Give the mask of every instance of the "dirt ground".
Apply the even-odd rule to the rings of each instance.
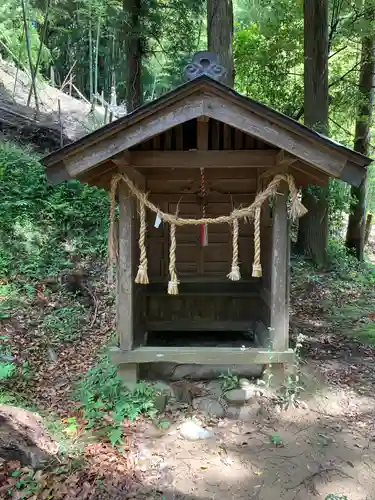
[[[294,294],[291,324],[292,340],[299,332],[304,335],[301,371],[305,389],[302,393],[303,405],[281,411],[274,398],[260,397],[260,410],[251,422],[207,418],[186,405],[167,409],[161,420],[169,421],[169,428],[163,429],[142,418],[128,426],[128,446],[124,456],[103,441],[89,446],[85,452],[87,464],[80,474],[70,473],[64,484],[58,484],[59,496],[33,496],[33,500],[44,498],[115,500],[135,498],[142,500],[210,500],[242,499],[273,500],[279,498],[287,500],[375,500],[375,347],[369,347],[342,333],[337,324],[322,308],[323,290],[309,285],[306,289],[306,296]],[[94,365],[97,351],[108,343],[113,327],[113,315],[103,299],[95,313],[97,320],[88,334],[75,344],[56,350],[56,357],[44,357],[38,368],[33,386],[27,385],[35,404],[64,417],[72,410],[71,390],[73,382]],[[213,431],[214,435],[211,439],[190,441],[180,435],[180,425],[192,418]],[[20,318],[15,332],[8,332],[19,344],[19,353],[27,347],[31,362],[36,335]],[[190,386],[191,391],[198,393],[205,389],[201,382]],[[370,296],[370,308],[374,306],[374,289]]]
[[[137,466],[143,473],[144,483],[136,498],[183,499],[197,500],[234,498],[243,499],[272,500],[279,497],[287,500],[326,499],[328,494],[345,495],[350,500],[373,500],[375,496],[375,398],[371,396],[374,371],[369,372],[368,387],[362,379],[355,388],[336,383],[331,374],[338,369],[333,360],[310,360],[303,369],[307,385],[304,398],[307,407],[282,411],[270,402],[264,402],[260,415],[250,423],[223,419],[210,422],[215,438],[191,442],[181,437],[178,427],[188,416],[183,414],[178,416],[168,430],[158,430],[150,424],[140,422],[136,431]],[[360,359],[346,361],[339,359],[340,371],[347,373],[357,368],[361,363]],[[270,436],[279,435],[282,442],[276,445],[271,442]]]

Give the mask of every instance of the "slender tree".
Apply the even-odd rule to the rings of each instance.
[[[328,0],[304,0],[304,121],[306,125],[325,135],[328,133]],[[302,200],[309,212],[300,220],[298,239],[299,246],[321,267],[325,264],[328,239],[328,203],[325,191],[315,186],[304,189]]]
[[[224,81],[228,86],[233,87],[234,83],[233,46],[233,7],[232,0],[207,0],[207,24],[208,46],[208,50],[217,54],[220,63],[227,71]]]
[[[142,104],[142,84],[141,80],[142,60],[142,41],[141,18],[142,13],[141,8],[141,0],[123,0],[123,7],[125,19],[124,28],[124,34],[126,58],[126,88],[125,93],[126,97],[127,111],[131,112]]]
[[[362,39],[361,56],[361,63],[359,79],[359,91],[361,96],[358,107],[357,114],[355,132],[354,149],[360,153],[369,155],[370,136],[374,99],[375,45],[375,38],[373,22],[375,15],[375,5],[373,0],[368,0],[366,7],[366,17],[369,22],[369,26]],[[366,217],[365,218],[366,204],[367,176],[362,182],[360,186],[351,188],[351,210],[348,223],[346,238],[346,245],[349,249],[353,250],[358,260],[363,260],[364,256],[364,248]]]

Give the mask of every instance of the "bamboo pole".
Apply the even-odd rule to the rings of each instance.
[[[92,13],[91,4],[90,2],[89,9],[89,85],[90,101],[92,109],[93,109],[93,101],[94,103],[93,96],[93,51],[92,30],[92,26],[91,15]]]
[[[32,80],[32,84],[29,90],[28,98],[27,102],[27,106],[29,106],[31,101],[32,92],[32,88],[36,89],[36,79],[41,58],[45,37],[47,30],[48,21],[50,5],[50,0],[47,0],[46,8],[46,12],[44,22],[43,30],[38,50],[37,58],[35,66],[34,71],[31,75]]]
[[[98,65],[99,51],[100,31],[100,25],[101,19],[99,15],[98,18],[97,29],[96,44],[95,63],[95,67],[94,88],[94,94],[97,95],[98,91]]]
[[[21,0],[23,17],[23,21],[26,41],[26,45],[29,65],[30,69],[31,79],[32,77],[31,85],[33,92],[34,90],[35,103],[37,111],[39,112],[39,106],[37,92],[35,84],[35,80],[33,77],[34,70],[33,67],[32,59],[30,42],[26,12],[25,0]]]

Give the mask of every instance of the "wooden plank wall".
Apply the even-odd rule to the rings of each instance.
[[[154,228],[155,214],[148,212],[148,234],[147,238],[150,282],[165,284],[165,294],[148,293],[146,311],[147,324],[150,328],[157,323],[169,326],[172,321],[177,329],[191,321],[202,326],[202,330],[212,322],[227,322],[238,325],[251,327],[254,321],[261,320],[268,325],[269,311],[258,292],[259,288],[252,285],[259,282],[251,277],[254,243],[252,222],[240,221],[239,255],[242,283],[247,282],[248,286],[243,296],[236,296],[236,283],[230,282],[226,276],[231,270],[232,250],[232,234],[230,224],[210,225],[208,231],[209,246],[201,247],[199,240],[199,226],[178,227],[176,232],[177,242],[177,273],[181,284],[182,294],[176,297],[171,297],[166,294],[168,278],[169,225],[164,225]],[[158,169],[142,169],[146,179],[146,187],[152,201],[164,211],[174,213],[178,209],[181,216],[198,218],[201,214],[200,179],[199,169]],[[207,216],[217,216],[230,213],[233,208],[251,204],[255,197],[258,185],[257,169],[252,168],[224,169],[205,169],[207,191],[206,206]],[[269,268],[272,229],[269,218],[261,231],[263,245],[262,258],[266,279],[269,280]],[[228,283],[232,285],[233,290],[220,296],[198,295],[201,286],[206,283]],[[197,297],[192,293],[187,296],[183,294],[183,283],[196,283]]]
[[[221,324],[232,325],[233,329],[251,327],[257,319],[269,325],[269,309],[259,291],[263,282],[251,278],[254,243],[252,222],[240,221],[239,254],[242,284],[248,283],[246,291],[236,294],[236,284],[228,280],[227,275],[231,270],[232,250],[232,231],[230,225],[210,225],[208,231],[208,247],[200,247],[198,226],[177,227],[177,274],[181,283],[179,296],[173,297],[167,295],[169,243],[169,225],[164,225],[154,228],[155,214],[147,212],[148,226],[147,240],[150,282],[164,286],[164,293],[154,293],[151,284],[144,299],[146,330],[155,327],[198,328]],[[177,208],[181,216],[197,218],[202,214],[201,184],[200,169],[193,168],[141,168],[146,181],[146,189],[152,202],[164,211],[175,213]],[[234,208],[250,205],[261,186],[259,179],[260,169],[254,168],[206,168],[205,172],[206,196],[206,216],[228,215]],[[255,150],[274,149],[271,145],[215,120],[210,119],[208,123],[208,150]],[[172,150],[197,150],[197,120],[191,120],[137,146],[135,150],[151,151]],[[270,271],[272,240],[272,219],[263,215],[262,242],[262,264],[266,286],[270,288]],[[230,284],[231,291],[227,293],[202,293],[205,284]],[[189,282],[190,292],[183,294],[187,284]],[[191,286],[196,287],[196,296]]]
[[[243,132],[213,119],[209,119],[209,131],[208,150],[228,150],[232,149],[241,150],[275,149],[275,147]],[[138,150],[186,150],[197,149],[197,120],[191,120],[187,122],[172,128],[163,133],[156,136],[150,140],[142,143],[131,149]]]
[[[199,226],[186,226],[177,228],[177,270],[179,277],[202,278],[206,277],[225,281],[230,269],[232,254],[232,230],[229,224],[209,225],[208,232],[209,246],[201,247],[199,243]],[[164,178],[160,178],[160,169],[156,170],[147,173],[147,189],[150,193],[150,199],[164,211],[175,213],[178,207],[179,214],[184,217],[199,218],[202,212],[201,199],[199,195],[200,187],[200,176],[199,169],[179,169],[174,172],[165,172]],[[205,173],[207,193],[206,202],[206,215],[213,217],[228,214],[235,208],[251,204],[254,199],[256,191],[256,181],[254,169],[239,169],[235,172],[238,178],[224,178],[231,176],[231,171],[227,169],[207,169]],[[149,265],[150,276],[157,281],[166,280],[168,269],[168,261],[169,229],[168,225],[163,225],[158,228],[154,227],[155,217],[153,213],[148,213],[148,229]],[[253,226],[252,222],[241,221],[239,246],[241,266],[241,272],[244,278],[250,278],[253,256]],[[173,179],[168,179],[169,174]]]

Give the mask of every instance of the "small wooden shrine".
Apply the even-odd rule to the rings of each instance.
[[[330,176],[359,186],[371,160],[320,135],[297,122],[251,99],[243,97],[218,81],[224,71],[211,53],[198,53],[186,69],[187,82],[174,90],[44,158],[48,179],[54,183],[73,178],[109,190],[112,203],[109,242],[110,257],[117,269],[117,328],[119,344],[112,352],[114,362],[121,366],[121,375],[130,383],[136,381],[138,365],[143,363],[170,362],[181,364],[263,364],[268,362],[285,364],[293,361],[293,351],[289,347],[289,219],[304,215],[297,189],[310,184],[326,186]],[[119,207],[117,222],[115,216],[115,200]]]

